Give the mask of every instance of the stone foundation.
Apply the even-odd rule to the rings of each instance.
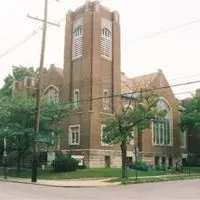
[[[117,150],[111,150],[91,149],[77,149],[75,150],[70,150],[72,151],[67,150],[63,150],[62,152],[63,154],[67,154],[81,156],[83,157],[83,162],[86,167],[91,168],[95,168],[108,167],[117,168],[121,167],[122,164],[121,159],[121,151]],[[166,154],[158,153],[157,154],[151,153],[140,153],[138,156],[138,160],[140,160],[144,161],[149,165],[153,167],[154,165],[155,167],[155,156],[159,156],[159,165],[162,166],[162,157],[165,157],[165,164],[167,168],[169,165],[169,160],[170,156]],[[133,152],[131,151],[127,151],[127,158],[133,161],[134,162],[135,161],[135,157]],[[172,166],[175,167],[176,163],[181,164],[181,159],[176,157],[172,157]]]
[[[85,166],[90,168],[107,167],[111,167],[116,168],[121,167],[121,151],[113,150],[102,150],[98,149],[84,150],[80,150],[76,149],[78,150],[70,150],[72,151],[66,150],[62,150],[63,155],[64,154],[79,155],[84,155],[84,161],[83,161]],[[133,153],[134,152],[128,151],[127,152],[127,157],[132,158],[132,160],[134,160]]]
[[[89,166],[90,168],[101,167],[121,167],[121,153],[120,151],[108,150],[91,150],[90,153],[90,162]]]
[[[152,166],[154,166],[154,157],[144,157],[141,159],[149,165]]]
[[[177,162],[178,165],[181,165],[181,160],[182,162],[181,158],[179,158],[175,157],[160,153],[161,154],[155,154],[157,155],[151,154],[146,154],[141,156],[142,160],[146,162],[147,164],[151,166],[155,166],[155,156],[159,157],[159,163],[158,163],[161,167],[163,163],[162,164],[162,159],[164,156],[165,160],[165,164],[167,168],[168,167],[170,166],[170,160],[168,159],[172,158],[171,163],[172,167],[175,167]]]

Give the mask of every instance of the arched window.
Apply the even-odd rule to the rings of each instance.
[[[50,101],[59,102],[59,92],[57,88],[53,86],[50,86],[45,90],[44,94],[43,94],[46,99]]]
[[[82,37],[82,28],[83,27],[79,26],[74,29],[74,34],[73,32],[74,37],[75,37],[77,38]]]
[[[102,20],[101,33],[101,56],[106,59],[111,60],[112,58],[112,23],[110,21],[106,20]]]
[[[168,104],[163,99],[159,99],[159,100],[157,103],[157,109],[160,110],[165,110],[166,112],[165,116],[164,117],[160,119],[156,119],[154,122],[153,127],[153,143],[156,145],[171,145],[172,143],[172,119],[171,114],[172,116],[171,110]]]
[[[102,28],[102,37],[108,38],[107,39],[111,37],[111,31],[107,28]]]
[[[79,19],[75,21],[73,25],[72,40],[72,58],[73,60],[76,59],[80,58],[82,56],[83,40],[83,32],[82,21],[83,20]]]

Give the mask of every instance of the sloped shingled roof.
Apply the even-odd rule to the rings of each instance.
[[[140,76],[131,78],[127,77],[123,72],[121,75],[121,94],[128,93],[130,93],[134,91],[137,91],[142,88],[146,88],[150,86],[150,85],[154,79],[158,74],[160,72],[156,72],[154,73],[147,74]]]
[[[61,68],[55,67],[55,69],[63,78],[63,69]]]
[[[127,77],[124,73],[121,73],[121,94],[135,92],[133,91],[137,91],[142,88],[146,88],[149,87],[152,82],[157,75],[158,75],[159,72],[160,71],[148,74],[147,74],[140,76],[131,78]],[[53,67],[63,78],[63,69],[58,67],[53,66]]]
[[[55,64],[51,64],[49,69],[48,70],[48,71],[52,70],[57,72],[61,77],[64,77],[63,68],[56,67]]]

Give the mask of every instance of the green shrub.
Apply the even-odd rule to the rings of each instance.
[[[137,170],[144,171],[148,171],[149,167],[146,162],[142,161],[138,161],[134,163],[133,168]]]
[[[54,171],[57,172],[63,172],[76,171],[78,167],[78,161],[73,158],[72,158],[69,156],[60,156],[62,157],[58,157],[53,161],[52,166]]]
[[[166,164],[162,164],[161,166],[161,170],[166,171],[167,169],[167,168]]]
[[[158,163],[156,166],[155,164],[155,169],[159,171],[160,169],[161,171],[161,167]]]
[[[200,156],[196,155],[189,155],[187,159],[183,165],[185,166],[183,167],[200,167]]]

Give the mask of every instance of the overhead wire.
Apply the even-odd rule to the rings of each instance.
[[[187,26],[194,24],[200,23],[200,19],[196,20],[195,20],[187,22],[186,23],[180,24],[174,27],[169,28],[156,32],[150,35],[138,38],[135,38],[137,39],[130,41],[126,41],[129,42],[135,42],[143,40],[150,39],[157,36],[162,35],[162,34],[170,32],[184,27]]]
[[[44,27],[40,26],[38,27],[34,30],[27,36],[23,39],[19,41],[19,42],[14,45],[10,47],[1,54],[0,55],[0,59],[14,51],[14,50],[20,46],[28,41],[34,36],[38,34],[39,34],[39,33],[43,28]],[[59,23],[65,20],[67,18],[65,17],[61,17],[58,21]],[[98,3],[100,3],[105,0],[99,0],[97,3],[96,1],[94,5]],[[46,25],[49,26],[49,24]]]
[[[177,87],[185,85],[189,85],[197,83],[200,83],[200,80],[195,81],[187,82],[171,85],[163,86],[156,87],[156,86],[152,88],[146,88],[145,90],[145,88],[141,90],[134,91],[135,94],[136,93],[148,92],[152,91],[164,89],[170,88]],[[79,103],[83,102],[87,102],[99,100],[105,99],[105,97],[103,96],[98,96],[100,97],[96,97],[91,99],[87,99],[81,100],[74,102],[73,101],[70,103],[75,103],[79,102]],[[133,92],[126,92],[124,93],[116,94],[107,96],[106,98],[111,98],[125,96],[125,97],[127,96],[128,98],[128,95],[132,95],[133,93]],[[181,94],[180,92],[179,95]],[[173,95],[175,95],[174,93]]]
[[[2,54],[0,55],[0,59],[1,58],[6,55],[7,55],[18,47],[20,46],[29,40],[41,30],[42,30],[42,27],[41,26],[36,29],[30,34],[25,38],[15,45],[8,49]],[[200,22],[200,20],[194,20],[177,26],[175,27],[169,28],[158,32],[152,35],[147,37],[142,37],[144,38],[143,39],[147,39],[147,38],[155,36],[175,30],[179,28],[193,24],[198,23]],[[60,22],[66,19],[64,18],[66,17],[63,17],[58,21]],[[199,83],[200,81],[195,81],[191,82],[192,84],[195,83]],[[188,77],[192,77],[192,75],[190,76],[186,76]],[[138,38],[140,39],[138,40],[142,39],[143,38]],[[182,84],[180,85],[184,85],[186,84]],[[102,3],[103,0],[101,0]],[[170,86],[173,87],[173,86],[174,85]],[[193,75],[196,76],[198,75]],[[177,85],[179,85],[178,83]]]
[[[191,21],[178,25],[174,27],[168,28],[157,32],[151,35],[146,36],[135,39],[136,40],[126,41],[127,42],[132,42],[130,43],[142,40],[149,39],[156,36],[169,32],[173,31],[180,28],[190,25],[195,24],[200,22],[200,20],[194,20],[192,21]],[[15,45],[9,48],[3,53],[0,56],[0,58],[4,57],[4,56],[9,54],[10,53],[18,47],[20,46],[30,39],[40,31],[33,31],[33,32],[19,42]],[[63,17],[58,21],[60,22],[66,19],[64,18],[66,17]],[[100,0],[99,2],[101,3],[104,0]],[[36,28],[41,30],[41,27]],[[95,3],[98,3],[98,0],[97,2]]]

